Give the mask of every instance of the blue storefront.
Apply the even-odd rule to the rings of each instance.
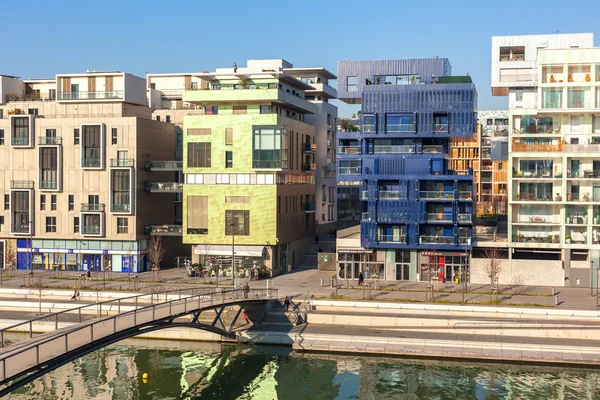
[[[65,240],[49,239],[33,239],[32,243],[29,239],[17,239],[18,258],[17,256],[17,269],[52,269],[57,268],[62,270],[83,271],[97,271],[110,270],[116,272],[143,272],[147,270],[147,258],[146,254],[148,245],[146,240],[134,241]]]

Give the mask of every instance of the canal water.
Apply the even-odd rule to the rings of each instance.
[[[600,370],[521,365],[492,364],[341,355],[335,354],[299,354],[286,347],[227,345],[212,343],[128,340],[85,356],[52,372],[9,395],[8,399],[258,399],[318,399],[578,399],[600,399]],[[144,373],[148,374],[148,379],[142,379]]]

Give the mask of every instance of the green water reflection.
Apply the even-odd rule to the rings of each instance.
[[[287,348],[264,346],[241,346],[206,343],[129,340],[88,355],[54,371],[11,394],[8,399],[296,399],[579,399],[600,399],[599,382],[599,371],[592,369],[570,369],[564,368],[445,362],[388,358],[309,354],[294,354]],[[143,373],[148,373],[150,378],[146,382],[141,378]]]

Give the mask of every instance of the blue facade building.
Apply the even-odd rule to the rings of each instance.
[[[477,93],[474,85],[469,77],[452,77],[450,62],[444,58],[378,61],[343,61],[338,64],[338,98],[353,104],[361,103],[360,127],[338,133],[338,196],[339,220],[348,224],[360,223],[360,246],[364,249],[362,254],[339,252],[338,257],[340,278],[355,278],[360,271],[377,272],[382,280],[427,280],[432,276],[455,280],[468,270],[468,252],[471,248],[473,182],[471,173],[462,175],[449,169],[449,137],[473,137],[477,128]]]

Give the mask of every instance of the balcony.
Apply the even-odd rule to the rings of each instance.
[[[587,215],[572,215],[570,216],[566,216],[566,220],[565,223],[569,225],[587,225],[587,219],[588,221]]]
[[[377,145],[377,144],[373,146],[373,154],[415,154],[415,146],[407,145]]]
[[[24,224],[12,224],[10,233],[13,234],[19,235],[30,234],[30,225],[31,224],[28,223]]]
[[[11,136],[11,145],[14,146],[29,146],[29,137],[17,137],[13,136],[12,138]]]
[[[363,124],[362,127],[363,128],[362,131],[364,133],[376,133],[376,125],[374,124]]]
[[[317,147],[316,143],[305,143],[304,146],[304,152],[307,153],[312,153],[316,152]]]
[[[303,171],[306,172],[316,171],[316,164],[314,163],[305,163],[303,166]]]
[[[135,160],[133,159],[110,159],[110,167],[135,167]]]
[[[339,167],[338,170],[338,175],[360,175],[361,173],[361,167]]]
[[[469,237],[459,237],[458,240],[458,244],[461,245],[471,245],[471,238]]]
[[[167,236],[182,236],[182,225],[149,225],[144,227],[144,232],[146,235]]]
[[[110,208],[112,213],[129,213],[131,210],[131,205],[129,204],[111,204],[111,206]]]
[[[451,213],[442,213],[444,212],[437,213],[433,212],[435,213],[427,213],[426,216],[426,221],[429,222],[443,222],[452,223],[453,221],[453,214]]]
[[[523,201],[546,202],[550,202],[555,201],[559,202],[562,201],[562,196],[558,195],[553,198],[551,194],[521,193],[519,193],[514,196],[514,201]]]
[[[25,102],[42,101],[55,100],[56,96],[52,93],[43,93],[36,92],[32,93],[27,93],[23,96],[18,96],[12,93],[7,94],[5,97],[5,101],[8,102],[21,101]]]
[[[50,137],[42,136],[38,138],[38,144],[41,145],[62,145],[62,137]]]
[[[367,192],[367,190],[363,190],[361,193],[361,200],[369,200],[368,190]]]
[[[557,141],[530,141],[526,139],[521,139],[513,138],[512,146],[511,151],[514,152],[562,152],[564,148],[563,144]]]
[[[600,144],[564,144],[564,148],[563,146],[565,152],[588,153],[595,153],[600,152]]]
[[[454,245],[454,237],[452,236],[420,236],[419,239],[419,243],[422,244],[448,245]]]
[[[34,181],[16,180],[14,180],[10,182],[10,189],[34,189]]]
[[[454,200],[454,192],[452,191],[420,191],[419,194],[419,198],[422,200]]]
[[[305,203],[303,208],[305,212],[310,213],[316,212],[316,203],[312,202],[307,202]]]
[[[339,146],[338,149],[338,154],[361,154],[361,150],[359,146]]]
[[[101,166],[101,160],[99,159],[93,158],[88,158],[83,160],[82,161],[82,167],[85,168],[100,168]]]
[[[161,91],[160,89],[161,95],[161,96],[166,98],[171,97],[182,97],[183,93],[185,89],[162,89]]]
[[[432,124],[432,132],[444,133],[448,133],[449,131],[449,124],[445,123],[447,124]]]
[[[458,213],[457,215],[459,224],[460,223],[472,223],[472,214],[470,213]]]
[[[105,210],[105,204],[85,203],[81,203],[81,212],[104,212]]]
[[[208,234],[208,228],[189,228],[188,226],[187,230],[187,234],[190,235],[204,235]]]
[[[386,133],[414,133],[416,130],[416,124],[386,124]]]
[[[472,199],[472,192],[470,191],[459,191],[459,200],[471,201]]]
[[[155,171],[183,171],[183,161],[147,161],[144,166],[144,170]]]
[[[123,91],[96,91],[92,92],[57,92],[57,100],[95,100],[118,99],[123,99]]]
[[[443,152],[443,146],[441,145],[423,145],[422,148],[422,153],[425,154],[442,154]]]
[[[390,200],[399,200],[400,198],[399,192],[395,191],[385,191],[381,190],[383,191],[378,191],[378,199],[383,201]]]
[[[145,182],[145,191],[150,192],[183,192],[183,183],[171,182]]]
[[[99,225],[86,225],[81,227],[81,234],[84,235],[101,235],[101,226]]]
[[[58,187],[58,182],[56,181],[49,181],[41,180],[39,183],[39,188],[42,190],[56,190]]]
[[[405,234],[397,234],[387,235],[379,234],[377,237],[377,241],[381,243],[390,243],[405,244],[407,243],[406,236]]]

